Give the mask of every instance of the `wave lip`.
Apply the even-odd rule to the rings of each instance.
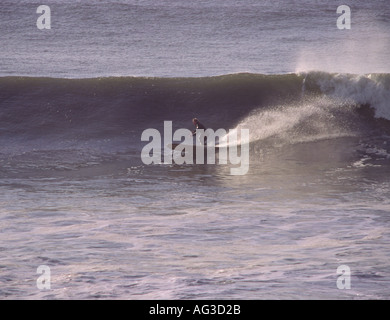
[[[345,74],[333,74],[322,72],[310,72],[304,75],[307,82],[314,84],[319,87],[321,93],[350,102],[352,104],[363,105],[367,105],[374,109],[376,119],[379,118],[390,120],[390,74],[369,74],[365,75]]]

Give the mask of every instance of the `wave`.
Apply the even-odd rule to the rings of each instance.
[[[375,117],[390,120],[390,74],[369,74],[365,75],[343,74],[333,74],[322,72],[311,72],[304,75],[304,88],[306,84],[305,78],[313,85],[319,88],[321,93],[331,97],[338,98],[353,104],[360,105],[365,105],[369,106],[373,109]]]
[[[89,139],[105,139],[122,137],[135,144],[139,141],[142,131],[147,128],[162,129],[164,120],[171,120],[176,128],[192,128],[191,118],[197,117],[209,127],[226,129],[241,126],[250,128],[253,139],[258,140],[274,137],[290,141],[303,141],[313,139],[348,135],[380,123],[382,128],[388,129],[390,118],[390,74],[371,74],[365,75],[343,74],[334,74],[322,72],[310,72],[297,74],[269,75],[247,73],[198,78],[171,78],[115,77],[84,79],[40,78],[24,77],[0,77],[0,138],[4,141],[18,137],[24,141],[34,139],[57,141],[68,139],[79,142]]]

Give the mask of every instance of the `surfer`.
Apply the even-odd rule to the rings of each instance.
[[[193,132],[192,135],[195,136],[198,129],[206,130],[206,127],[202,124],[201,124],[197,118],[193,118],[192,121],[196,128]],[[200,143],[206,145],[207,143],[207,138],[204,134],[204,132],[199,136]]]

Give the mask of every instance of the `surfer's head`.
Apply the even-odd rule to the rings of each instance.
[[[199,123],[199,120],[197,118],[193,118],[192,121],[194,125],[195,123],[195,125]]]

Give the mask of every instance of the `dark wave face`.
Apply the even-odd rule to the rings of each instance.
[[[375,74],[362,76],[347,74],[332,74],[321,72],[312,72],[303,74],[270,75],[252,74],[237,74],[200,78],[143,78],[131,77],[80,79],[66,79],[19,77],[0,77],[0,117],[1,127],[0,136],[4,143],[18,139],[28,145],[28,141],[39,140],[56,145],[72,139],[74,146],[86,140],[123,138],[127,147],[140,146],[140,134],[147,128],[162,129],[164,119],[172,121],[174,128],[192,128],[191,118],[197,117],[211,129],[245,126],[251,130],[251,141],[260,141],[273,136],[284,142],[308,141],[361,133],[372,129],[385,131],[389,128],[390,114],[390,74]]]

